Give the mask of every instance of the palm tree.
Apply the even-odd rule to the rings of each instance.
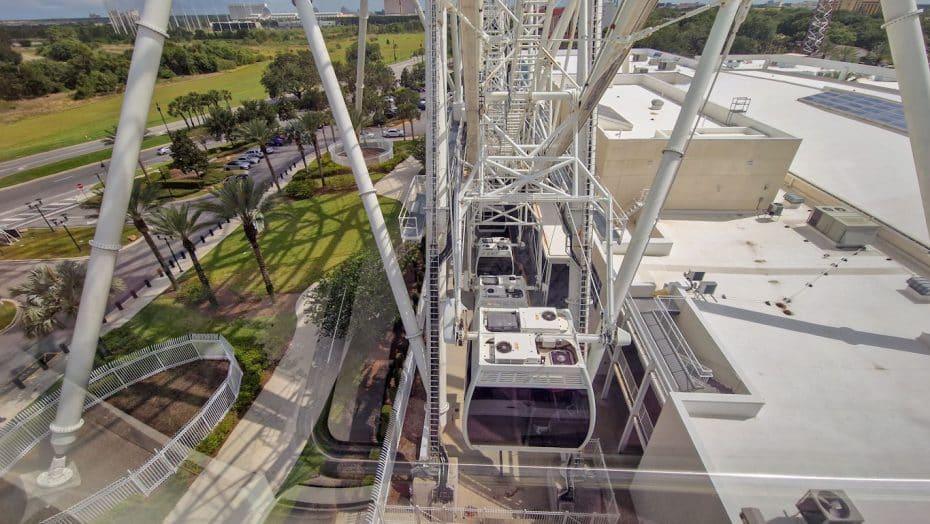
[[[318,139],[316,132],[318,128],[322,126],[324,119],[324,114],[320,112],[315,112],[311,111],[302,115],[300,121],[302,125],[306,130],[311,144],[313,145],[318,166],[321,182],[321,186],[325,188],[325,179]]]
[[[221,96],[222,100],[226,103],[227,109],[231,111],[231,107],[230,104],[232,99],[232,95],[230,91],[225,89],[219,91]]]
[[[274,288],[258,241],[259,223],[264,221],[263,214],[272,206],[272,199],[263,197],[268,187],[267,182],[255,185],[252,179],[248,178],[229,181],[210,193],[215,198],[201,204],[200,208],[216,216],[217,220],[230,219],[236,217],[240,219],[244,233],[251,247],[263,279],[267,293],[274,301]]]
[[[205,223],[200,220],[203,210],[192,210],[189,203],[174,207],[164,207],[155,212],[151,220],[152,226],[157,233],[180,239],[184,248],[188,253],[194,268],[211,304],[217,306],[218,302],[207,277],[196,255],[194,243],[190,239]]]
[[[411,138],[415,138],[413,119],[416,119],[419,115],[419,111],[417,107],[409,102],[401,105],[398,109],[397,115],[402,119],[402,123],[409,121],[411,130]],[[406,140],[406,127],[404,127],[405,138]]]
[[[22,325],[27,336],[31,338],[40,338],[66,325],[66,320],[74,319],[78,310],[86,272],[86,263],[67,260],[54,265],[40,265],[31,269],[26,281],[21,285],[11,289],[12,296],[17,297],[22,296],[23,308]],[[111,292],[125,288],[123,282],[115,277],[111,284]]]
[[[356,135],[356,138],[360,140],[361,134],[365,127],[368,127],[372,121],[370,113],[364,109],[358,109],[354,106],[348,108],[348,111],[352,125]]]
[[[176,279],[156,245],[144,216],[158,208],[158,187],[151,184],[144,185],[137,183],[133,185],[130,197],[127,214],[135,227],[143,237],[164,272],[168,277],[173,289],[177,289]]]
[[[332,143],[335,144],[336,138],[334,132],[334,118],[330,109],[326,109],[322,115],[323,121],[323,125],[329,126],[330,130],[331,138]]]
[[[279,191],[280,189],[275,172],[270,160],[265,144],[275,136],[278,131],[277,127],[269,125],[265,120],[256,118],[243,123],[237,129],[235,135],[239,139],[249,143],[256,143],[261,150],[268,167],[271,174],[272,180]]]
[[[298,148],[305,170],[308,170],[304,146],[304,141],[306,132],[302,124],[298,121],[294,122],[289,122],[283,129],[284,136],[289,140],[291,140],[295,142]]]

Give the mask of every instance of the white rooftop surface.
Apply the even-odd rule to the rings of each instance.
[[[747,71],[748,72],[721,72],[711,95],[712,101],[727,107],[736,96],[748,96],[753,99],[746,115],[803,139],[791,167],[791,172],[820,186],[848,202],[926,244],[930,244],[930,237],[924,220],[910,144],[907,136],[858,120],[823,110],[796,100],[802,97],[822,92],[821,86],[835,87],[839,84],[816,79]],[[856,91],[891,98],[888,94],[868,89],[866,85],[856,84]],[[691,74],[691,69],[679,68],[684,73]]]
[[[916,338],[930,330],[930,304],[915,304],[901,292],[910,272],[871,247],[858,254],[835,250],[805,224],[808,209],[786,210],[781,221],[769,222],[750,217],[732,219],[662,220],[664,233],[676,243],[669,257],[645,257],[639,276],[660,284],[672,280],[682,282],[682,270],[706,270],[705,280],[718,281],[717,302],[696,300],[708,325],[722,343],[734,367],[766,403],[755,419],[690,418],[690,430],[731,516],[738,517],[740,507],[759,507],[768,520],[794,512],[794,504],[809,489],[845,489],[868,522],[918,522],[930,512],[930,379],[930,348]],[[794,315],[788,317],[773,305],[787,296],[794,297],[789,306]]]
[[[600,105],[608,106],[634,125],[631,131],[605,131],[607,137],[638,138],[654,138],[657,131],[672,131],[681,108],[677,103],[658,94],[640,85],[612,85],[605,93],[600,101]],[[700,123],[700,128],[720,128],[720,125],[704,117]],[[660,99],[665,103],[659,111],[649,109],[654,99]]]

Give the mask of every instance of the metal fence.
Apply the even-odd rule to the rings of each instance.
[[[519,522],[543,524],[615,524],[618,516],[604,514],[513,509],[465,508],[458,507],[454,508],[407,506],[392,506],[384,507],[382,522],[389,524],[396,523],[401,524],[431,522]]]
[[[172,339],[124,356],[92,371],[84,406],[85,411],[131,385],[164,371],[198,360],[226,360],[229,364],[226,379],[196,416],[191,419],[166,446],[157,452],[141,467],[60,514],[43,522],[63,522],[86,521],[98,517],[132,494],[148,495],[174,473],[189,453],[223,418],[237,398],[242,377],[233,349],[222,336],[211,334],[193,334]],[[61,390],[57,386],[21,412],[0,430],[0,475],[5,473],[49,434],[49,425],[54,419]]]
[[[383,517],[382,513],[387,504],[387,500],[390,490],[395,458],[403,431],[404,417],[416,370],[412,351],[408,351],[404,364],[401,378],[395,396],[391,417],[386,430],[375,476],[375,481],[372,488],[372,496],[367,515],[367,522],[374,524],[381,522]]]

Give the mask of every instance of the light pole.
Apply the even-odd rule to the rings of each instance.
[[[58,219],[53,219],[52,222],[56,225],[60,225],[66,232],[74,244],[80,254],[82,252],[82,248],[76,240],[73,235],[68,228],[66,224],[69,218],[66,214],[62,213]]]
[[[101,176],[100,172],[96,172],[94,173],[99,182],[102,187],[105,187],[105,183],[102,177]],[[103,161],[100,164],[101,171],[105,173],[106,171],[106,165]]]
[[[183,270],[180,265],[180,259],[177,257],[170,244],[169,237],[160,235],[158,235],[158,238],[164,241],[168,249],[171,254],[173,260],[177,266],[179,273]]]
[[[41,216],[47,225],[50,231],[54,232],[54,228],[44,213],[41,207],[42,203],[42,199],[35,199],[34,201],[28,202],[26,204],[28,208],[37,211]]]
[[[170,130],[168,126],[165,118],[159,103],[157,101],[156,104],[156,108],[160,116],[166,130],[167,135],[168,134],[169,138],[171,137]]]

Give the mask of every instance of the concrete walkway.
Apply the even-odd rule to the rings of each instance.
[[[294,337],[281,361],[246,415],[236,426],[215,458],[207,460],[204,469],[165,520],[170,523],[233,522],[262,522],[275,503],[275,495],[296,462],[321,413],[342,362],[344,347],[341,341],[319,336],[316,326],[310,324],[304,313],[308,299],[306,290],[297,303],[298,324]]]
[[[376,183],[375,188],[379,195],[402,201],[409,187],[413,177],[417,175],[422,167],[421,163],[413,157],[409,157],[397,165],[394,170]]]

